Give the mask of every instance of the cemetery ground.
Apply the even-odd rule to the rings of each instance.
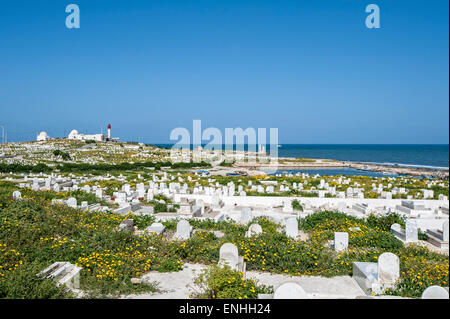
[[[379,216],[370,215],[363,219],[332,211],[320,211],[298,220],[298,229],[308,235],[301,240],[295,240],[286,236],[282,226],[266,217],[259,217],[246,224],[239,223],[229,220],[221,221],[188,219],[194,231],[189,240],[174,239],[177,220],[162,222],[167,230],[160,235],[144,231],[155,221],[155,216],[120,215],[109,212],[92,212],[52,203],[51,198],[68,195],[21,188],[22,199],[13,200],[12,192],[17,189],[15,183],[1,182],[0,189],[0,298],[70,298],[81,297],[56,285],[53,280],[36,275],[56,261],[66,261],[82,268],[80,275],[80,289],[84,298],[115,298],[143,294],[164,293],[159,282],[139,279],[152,277],[145,274],[156,272],[171,274],[182,273],[184,265],[203,265],[195,281],[199,288],[192,291],[191,298],[213,298],[250,299],[273,292],[273,286],[254,280],[238,271],[218,266],[220,247],[226,243],[233,243],[244,258],[248,272],[253,272],[301,277],[331,278],[352,275],[353,262],[375,262],[383,252],[395,253],[400,259],[400,278],[395,287],[383,293],[390,295],[418,298],[427,287],[434,285],[448,288],[449,276],[448,272],[449,262],[448,255],[437,253],[419,245],[406,246],[390,232],[391,225],[397,223],[404,227],[406,222],[396,213]],[[338,252],[331,245],[335,232],[349,232],[348,249]],[[262,227],[263,233],[250,237],[245,236],[251,223],[257,223]],[[120,222],[133,218],[136,231],[119,231]]]

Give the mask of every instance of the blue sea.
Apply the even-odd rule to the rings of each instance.
[[[391,165],[398,165],[403,166],[449,169],[449,145],[376,145],[372,144],[368,145],[312,145],[290,144],[283,144],[278,149],[278,157],[294,157],[317,158],[333,159],[345,161],[364,162]]]
[[[386,145],[364,144],[301,144],[282,144],[278,149],[278,157],[298,157],[322,159],[333,159],[347,161],[373,163],[389,165],[397,165],[402,166],[447,169],[449,168],[449,144],[441,145],[421,145],[407,144],[403,145],[393,144]],[[160,144],[160,146],[171,147],[171,144]],[[266,151],[269,152],[269,145],[266,145]]]

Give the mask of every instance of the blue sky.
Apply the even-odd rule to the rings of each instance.
[[[192,129],[192,120],[200,118],[204,127],[278,128],[280,143],[449,143],[449,66],[448,1],[359,0],[301,1],[232,1],[177,1],[171,0],[149,1],[52,0],[40,1],[3,0],[0,4],[0,124],[6,124],[10,141],[35,139],[36,133],[45,129],[51,137],[60,137],[74,129],[87,133],[105,132],[107,123],[112,123],[113,135],[122,139],[155,143],[169,142],[170,131],[177,126]],[[65,6],[71,3],[79,4],[81,12],[81,29],[65,28]],[[379,4],[381,12],[381,29],[365,28],[365,6],[371,3]]]

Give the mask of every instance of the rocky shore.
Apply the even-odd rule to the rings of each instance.
[[[269,165],[261,163],[235,163],[232,167],[250,171],[273,170],[279,170],[288,169],[292,170],[309,169],[319,169],[342,168],[351,168],[363,171],[382,172],[382,173],[415,176],[430,177],[434,177],[442,179],[449,179],[449,170],[400,166],[391,165],[373,164],[355,162],[328,160],[317,160],[314,162],[298,162],[278,163],[275,165]]]
[[[382,172],[400,174],[413,176],[434,177],[444,179],[449,179],[449,170],[439,169],[424,168],[410,167],[397,166],[393,165],[371,164],[354,162],[343,162],[346,166],[355,169],[369,171],[378,172]]]

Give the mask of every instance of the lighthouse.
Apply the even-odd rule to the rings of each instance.
[[[107,126],[108,130],[108,140],[111,140],[111,124],[108,124],[108,128]]]

